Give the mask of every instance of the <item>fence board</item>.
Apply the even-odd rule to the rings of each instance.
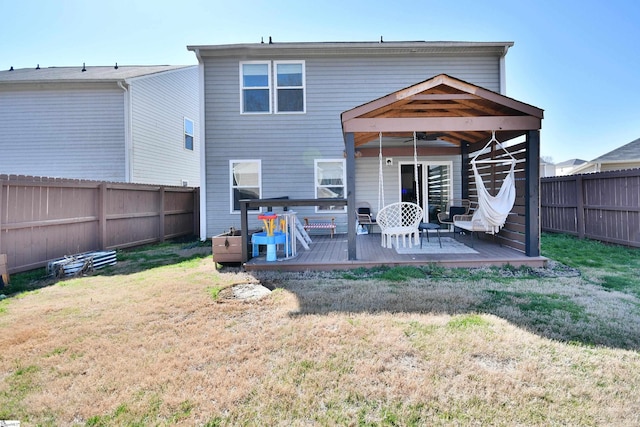
[[[541,223],[543,231],[566,233],[601,241],[636,247],[640,247],[640,169],[627,170],[558,177],[546,177],[541,179]]]
[[[7,254],[9,273],[15,273],[45,266],[48,261],[68,255],[97,250],[123,248],[161,241],[181,236],[197,234],[199,210],[198,188],[173,187],[59,179],[36,177],[0,175],[0,253]]]

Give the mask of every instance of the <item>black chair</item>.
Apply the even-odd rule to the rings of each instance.
[[[438,221],[442,224],[449,226],[453,226],[453,219],[455,215],[465,215],[469,214],[471,205],[470,201],[467,199],[453,199],[448,202],[444,212],[441,212],[437,214]],[[454,233],[456,232],[456,228],[454,226]]]
[[[359,225],[367,226],[368,233],[371,233],[371,227],[376,224],[376,220],[372,217],[371,209],[368,207],[359,207],[356,214],[357,216],[357,221]]]

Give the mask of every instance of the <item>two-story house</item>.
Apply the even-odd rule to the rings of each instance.
[[[449,199],[469,196],[468,153],[483,147],[494,131],[502,132],[502,139],[526,138],[538,172],[539,155],[538,134],[542,111],[505,96],[505,56],[512,43],[440,42],[359,43],[274,43],[189,46],[198,58],[202,82],[201,113],[203,146],[201,190],[201,237],[209,237],[241,224],[239,200],[287,197],[294,199],[349,199],[346,207],[329,202],[315,207],[296,207],[299,215],[329,215],[335,218],[339,232],[349,232],[349,259],[355,259],[355,207],[363,203],[371,206],[375,215],[382,197],[387,204],[396,201],[418,201],[424,209],[426,222],[430,221]],[[518,249],[525,251],[525,240],[533,237],[533,247],[539,239],[519,227],[523,236]],[[255,215],[250,214],[249,224],[260,225]],[[529,250],[534,257],[540,254],[538,249]],[[536,180],[539,172],[531,173]]]
[[[116,66],[40,67],[0,71],[0,174],[9,174],[153,184],[198,186],[200,178],[200,156],[198,82],[198,66]]]

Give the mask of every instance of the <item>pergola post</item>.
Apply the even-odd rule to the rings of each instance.
[[[356,218],[354,213],[355,211],[356,194],[355,175],[355,142],[354,133],[348,131],[344,136],[346,151],[346,183],[347,217],[348,253],[348,260],[357,260],[356,247]]]
[[[460,147],[461,161],[461,199],[469,199],[469,143],[466,141],[461,141]]]
[[[539,195],[540,179],[539,167],[540,149],[540,135],[539,130],[529,130],[526,135],[526,163],[525,172],[526,176],[525,205],[525,253],[527,256],[534,257],[540,256],[540,199]]]

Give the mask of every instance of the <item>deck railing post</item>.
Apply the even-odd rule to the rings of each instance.
[[[242,256],[242,263],[246,263],[249,259],[249,255],[248,246],[249,240],[248,236],[249,232],[248,227],[248,208],[249,200],[240,200],[241,212],[241,241],[242,246],[241,250]]]
[[[355,173],[355,145],[354,134],[350,132],[345,134],[346,160],[347,192],[347,219],[348,253],[348,260],[357,260],[356,245],[356,227],[355,206],[356,196]]]

